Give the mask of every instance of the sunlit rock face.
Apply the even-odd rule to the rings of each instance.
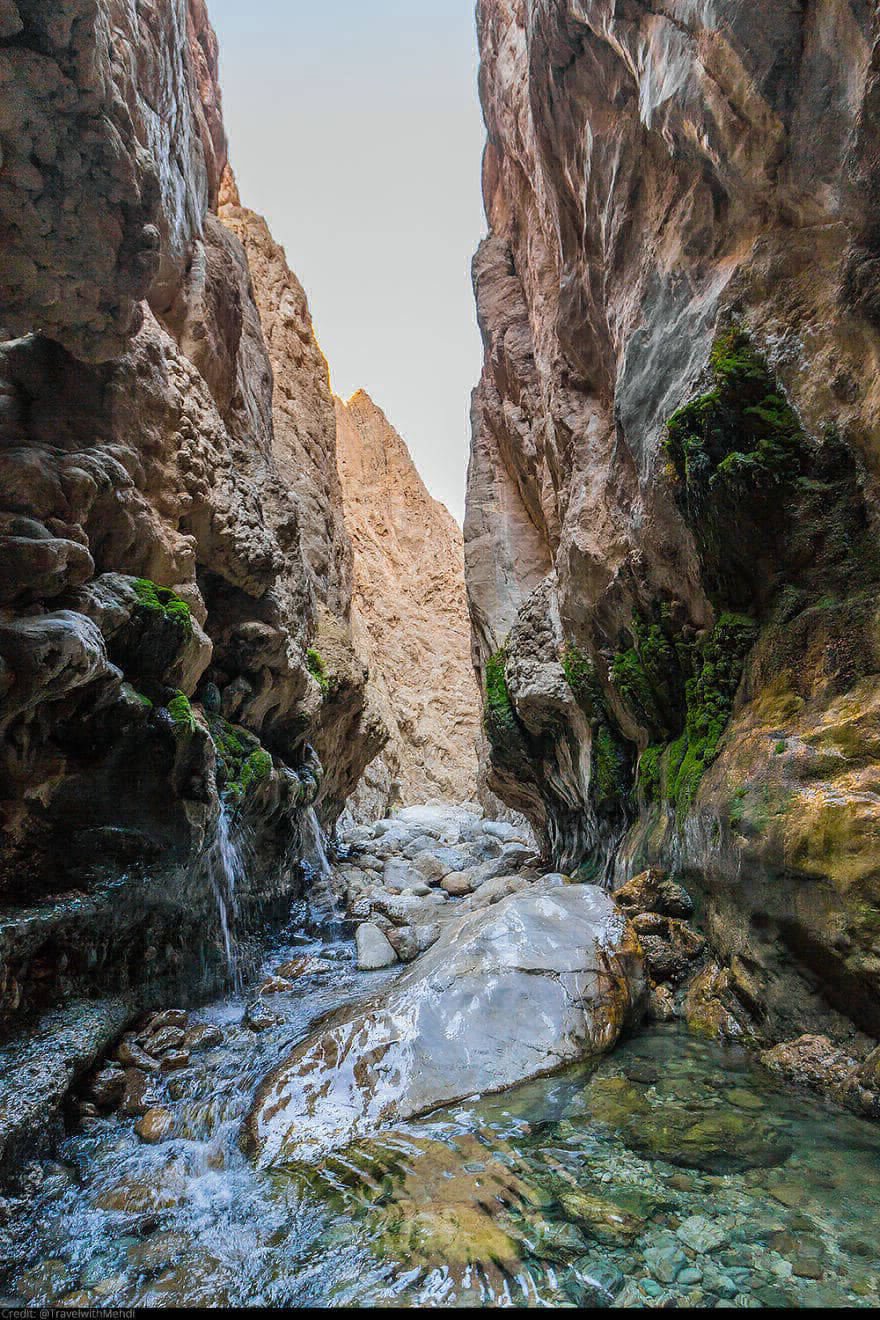
[[[40,910],[4,923],[0,945],[0,1017],[100,980],[116,987],[178,974],[217,933],[216,901],[206,873],[221,810],[251,848],[242,905],[288,894],[302,885],[300,825],[312,806],[329,826],[385,733],[366,707],[366,667],[353,648],[350,629],[351,551],[341,520],[332,396],[303,294],[259,218],[238,208],[227,226],[215,212],[221,198],[234,199],[216,81],[217,47],[201,0],[116,5],[106,0],[18,0],[0,6],[2,268],[0,276],[0,493],[0,807],[0,902]]]
[[[559,885],[558,878],[536,883],[489,906],[478,906],[447,923],[436,943],[384,994],[327,1020],[263,1083],[243,1130],[243,1147],[263,1164],[293,1159],[311,1160],[390,1123],[474,1094],[496,1091],[579,1058],[596,1056],[613,1046],[623,1029],[637,1021],[642,1007],[643,985],[639,942],[608,896],[592,885]]]
[[[404,441],[363,389],[346,402],[336,398],[337,448],[345,521],[354,549],[354,621],[359,648],[369,662],[371,687],[391,735],[384,751],[369,767],[351,804],[355,814],[368,821],[382,816],[394,805],[439,799],[456,803],[475,797],[477,785],[476,741],[480,730],[479,698],[470,661],[470,641],[464,583],[462,533],[447,509],[431,497],[417,471]]]
[[[876,553],[879,316],[877,16],[864,4],[635,3],[483,0],[478,6],[481,94],[488,130],[482,183],[490,231],[473,264],[485,363],[475,397],[464,550],[475,660],[484,689],[491,788],[532,820],[561,864],[620,879],[654,862],[682,871],[700,899],[703,927],[726,962],[743,1003],[767,1032],[795,1031],[838,1008],[876,1035],[880,1028],[878,751],[872,714],[877,698],[878,563]]]

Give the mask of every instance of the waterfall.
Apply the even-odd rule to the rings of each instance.
[[[228,972],[236,992],[242,990],[242,976],[237,956],[235,937],[238,913],[237,889],[244,878],[244,863],[240,843],[232,837],[228,810],[225,804],[221,807],[214,844],[208,856],[207,867],[208,876],[216,901]]]
[[[332,923],[340,920],[343,915],[338,902],[338,897],[333,880],[333,871],[327,852],[327,838],[321,826],[314,808],[310,807],[304,814],[301,826],[302,855],[301,863],[308,887],[309,904],[323,919]]]

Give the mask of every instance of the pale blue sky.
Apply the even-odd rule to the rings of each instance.
[[[483,131],[476,93],[477,56],[472,0],[325,0],[209,0],[209,10],[220,41],[224,111],[232,162],[244,204],[264,214],[307,292],[318,338],[329,361],[333,388],[345,398],[363,386],[403,435],[430,490],[461,519],[467,454],[469,395],[480,369],[480,346],[470,285],[470,257],[485,229],[479,192]]]

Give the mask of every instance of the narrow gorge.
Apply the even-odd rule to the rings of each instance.
[[[369,381],[345,400],[318,342],[306,293],[276,235],[285,219],[248,209],[249,160],[231,160],[220,86],[221,51],[204,0],[0,0],[0,1298],[6,1308],[409,1306],[880,1306],[880,503],[880,10],[863,0],[477,0],[485,234],[471,266],[484,366],[473,393],[463,529],[419,472],[427,451]],[[430,246],[404,280],[426,290],[412,351],[431,357]],[[300,144],[279,106],[277,168],[294,168]],[[340,221],[305,174],[297,204]],[[452,387],[439,360],[424,417]],[[254,0],[256,30],[271,44],[272,17]]]

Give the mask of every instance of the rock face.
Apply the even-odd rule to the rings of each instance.
[[[482,679],[490,753],[489,786],[531,820],[563,867],[622,880],[655,863],[683,877],[740,1001],[769,1036],[842,1029],[837,1008],[874,1036],[880,1032],[878,654],[877,478],[880,467],[880,288],[877,12],[861,3],[716,4],[480,0],[481,93],[488,131],[482,181],[490,232],[473,262],[486,365],[475,395],[464,548],[475,660]]]
[[[240,913],[296,890],[304,880],[298,863],[318,817],[329,825],[385,734],[365,705],[366,669],[350,643],[351,552],[341,522],[332,398],[301,290],[259,218],[230,204],[217,216],[220,193],[233,201],[216,79],[216,43],[201,0],[117,6],[106,0],[8,0],[0,6],[2,112],[0,324],[20,337],[0,344],[0,810],[0,1018],[103,984],[109,992],[184,978],[206,950],[209,969],[222,965],[221,914],[233,879]],[[247,839],[248,866],[235,851]]]
[[[437,941],[382,997],[330,1017],[262,1085],[243,1131],[244,1146],[264,1164],[291,1159],[311,1160],[387,1124],[476,1093],[496,1091],[570,1061],[609,1049],[625,1026],[637,1017],[643,995],[639,943],[610,899],[595,886],[558,884],[538,883],[448,923]]]
[[[475,796],[477,777],[476,741],[480,727],[478,694],[469,662],[469,633],[463,574],[462,532],[444,506],[429,495],[401,438],[362,389],[346,403],[336,398],[337,450],[346,525],[353,541],[355,627],[359,648],[368,659],[372,689],[391,734],[384,751],[370,766],[352,804],[356,816],[373,820],[397,803],[416,803],[435,798],[458,803]]]

